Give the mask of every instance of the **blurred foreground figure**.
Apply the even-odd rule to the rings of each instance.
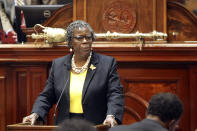
[[[109,131],[174,131],[177,127],[177,125],[179,121],[183,111],[183,107],[182,103],[179,98],[175,95],[170,93],[161,93],[154,95],[149,102],[149,106],[147,110],[146,118],[140,122],[135,123],[130,125],[118,126],[110,129]]]

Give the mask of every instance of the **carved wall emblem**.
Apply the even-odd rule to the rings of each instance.
[[[115,32],[126,33],[130,33],[133,29],[136,23],[136,11],[132,4],[126,2],[122,0],[115,0],[117,1],[113,1],[108,5],[105,8],[103,16],[103,26],[105,30],[106,31]]]

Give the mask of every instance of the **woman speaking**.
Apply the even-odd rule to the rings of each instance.
[[[23,122],[31,122],[31,124],[34,124],[36,120],[40,119],[44,121],[47,114],[52,106],[56,103],[58,112],[57,123],[61,122],[65,119],[77,118],[86,120],[95,124],[106,124],[110,126],[114,126],[121,123],[123,115],[124,107],[123,87],[120,83],[119,76],[117,72],[117,64],[114,58],[96,53],[92,49],[92,43],[95,39],[94,31],[93,30],[88,23],[79,20],[70,24],[67,28],[67,42],[70,49],[70,54],[60,58],[58,58],[53,61],[48,80],[47,80],[45,88],[42,92],[37,98],[34,105],[32,110],[32,114],[23,118]]]

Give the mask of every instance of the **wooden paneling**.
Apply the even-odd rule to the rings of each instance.
[[[74,5],[73,3],[74,6],[73,11],[73,21],[78,20],[85,20],[86,18],[86,13],[85,15],[86,9],[86,4],[87,0],[73,0]],[[76,15],[79,14],[81,15]]]
[[[37,63],[22,63],[18,62],[20,63],[11,63],[7,64],[8,67],[6,71],[7,73],[7,82],[8,86],[7,87],[6,102],[7,114],[6,116],[7,120],[7,124],[20,123],[22,122],[22,118],[27,115],[31,113],[31,110],[34,102],[37,96],[42,90],[45,84],[47,77],[48,63],[43,64]]]
[[[189,71],[190,75],[190,79],[191,77],[190,82],[190,111],[191,109],[190,113],[191,119],[190,118],[191,122],[190,124],[192,131],[195,131],[193,130],[197,129],[197,125],[193,122],[196,122],[197,120],[197,110],[196,112],[197,106],[196,108],[197,103],[197,99],[196,94],[197,90],[196,86],[197,88],[197,66],[191,66],[190,69],[190,73]]]
[[[93,28],[96,33],[105,33],[108,31],[122,33],[134,33],[137,31],[144,33],[148,33],[154,31],[154,30],[168,34],[168,42],[187,41],[197,41],[197,31],[197,16],[188,9],[182,4],[171,0],[150,0],[146,1],[142,0],[108,0],[110,1],[102,0],[73,0],[73,5],[71,4],[66,5],[55,12],[43,25],[48,27],[52,27],[65,28],[74,20],[83,20],[89,23]],[[24,32],[29,35],[36,32],[31,28],[23,29]],[[133,41],[136,39],[119,39],[117,40],[110,40],[113,41]],[[35,41],[28,37],[28,42]],[[37,30],[41,33],[41,28]],[[107,41],[105,40],[97,40],[98,41]]]
[[[189,105],[190,101],[189,94],[189,85],[188,76],[189,70],[187,70],[187,64],[181,63],[183,64],[162,63],[164,64],[158,63],[149,63],[149,64],[140,62],[142,63],[119,63],[119,70],[118,70],[121,77],[121,80],[124,86],[124,91],[126,96],[125,99],[125,104],[127,108],[129,107],[131,108],[138,113],[140,117],[138,118],[143,119],[145,116],[146,109],[146,105],[151,97],[153,95],[160,92],[170,92],[178,95],[183,102],[184,104],[184,113],[180,122],[180,129],[184,131],[187,130],[191,130],[188,128],[190,124],[190,120],[189,115],[190,109]],[[122,122],[126,124],[132,123],[138,121],[138,119],[134,119],[136,120],[130,118]],[[129,99],[134,99],[128,97],[127,94],[131,94],[129,93],[136,94],[135,98],[139,98],[134,102]]]
[[[4,131],[6,130],[6,126],[7,122],[6,124],[7,119],[6,116],[7,118],[6,103],[6,76],[4,71],[2,70],[0,70],[0,130]],[[2,69],[6,69],[5,68],[1,66],[0,68]]]
[[[157,5],[156,6],[161,8],[156,8],[156,20],[157,18],[156,25],[156,29],[157,31],[167,33],[167,5],[166,1],[163,1],[157,0]],[[163,5],[164,6],[159,6],[159,5]]]
[[[125,27],[120,25],[122,21],[122,25],[127,21],[124,21],[123,16],[127,11],[129,12],[128,14],[136,13],[136,17],[130,21],[134,21],[136,18],[136,23],[133,30],[125,32],[124,30],[124,33],[136,32],[137,30],[144,33],[151,32],[154,30],[157,30],[162,32],[166,32],[166,0],[151,0],[147,1],[141,0],[112,0],[108,1],[104,0],[74,0],[74,10],[73,12],[74,20],[81,19],[87,21],[94,29],[96,33],[104,33],[108,31],[109,30],[105,30],[103,25],[104,21],[104,15],[106,11],[114,9],[114,10],[109,17],[111,18],[111,22],[115,23],[121,27]],[[121,30],[117,31],[119,30],[112,29],[111,31],[121,32]],[[119,4],[119,7],[116,6],[115,3]],[[128,16],[127,16],[126,20],[130,20]],[[135,10],[130,10],[129,8],[133,8]],[[129,7],[128,9],[126,6],[127,4]],[[125,12],[125,13],[121,14],[121,12]]]
[[[25,116],[23,115],[27,114],[26,108],[28,108],[27,101],[27,86],[28,88],[27,83],[27,76],[28,78],[26,70],[22,69],[21,70],[19,66],[17,70],[14,70],[14,81],[13,86],[16,90],[16,95],[14,96],[16,96],[15,100],[16,104],[16,119],[17,123],[22,121],[21,116]]]
[[[123,120],[123,124],[129,124],[142,120],[144,117],[145,119],[145,113],[148,106],[148,102],[142,97],[141,98],[138,94],[131,92],[127,90],[128,88],[124,86],[124,92],[125,92],[124,94],[125,104]],[[134,105],[136,106],[133,106]]]
[[[38,67],[36,68],[31,69],[29,73],[29,82],[28,97],[27,96],[29,105],[30,103],[34,103],[35,99],[37,98],[38,92],[40,93],[43,89],[45,85],[48,73],[47,75],[47,71],[48,72],[46,67],[47,67],[46,65],[41,68]],[[32,108],[32,105],[27,106],[31,108],[28,110],[29,114]],[[29,97],[29,96],[33,96],[34,97]]]
[[[173,2],[168,2],[167,10],[168,14],[167,16],[168,26],[168,40],[171,41],[196,41],[197,39],[197,16],[189,10],[183,5],[179,3]]]
[[[180,130],[186,131],[184,130],[193,131],[197,126],[196,122],[197,114],[196,109],[197,101],[196,96],[197,86],[197,48],[146,48],[141,51],[135,48],[127,47],[94,47],[94,50],[103,54],[115,57],[118,63],[118,71],[124,88],[125,96],[125,112],[123,122],[124,124],[128,124],[144,119],[148,101],[152,95],[161,92],[171,92],[176,94],[180,97],[184,104],[184,113],[180,122]],[[2,76],[6,76],[5,83],[1,83],[1,88],[3,92],[1,96],[1,103],[5,103],[0,107],[4,117],[0,118],[2,124],[12,124],[21,122],[22,118],[30,113],[35,99],[40,92],[44,87],[49,71],[51,61],[55,58],[68,54],[70,52],[64,47],[58,47],[56,48],[20,48],[4,49],[0,48],[0,58],[2,66],[0,68],[0,72]],[[53,124],[53,111],[52,109],[47,119],[47,124]]]
[[[73,21],[73,8],[72,3],[70,3],[66,5],[56,11],[55,12],[48,20],[43,23],[44,26],[51,27],[62,28],[66,29],[66,28],[69,24],[70,23]]]

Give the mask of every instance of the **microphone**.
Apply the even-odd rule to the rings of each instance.
[[[63,89],[61,93],[59,98],[55,107],[55,110],[53,115],[54,119],[54,125],[57,125],[56,116],[56,110],[58,106],[63,94],[68,82],[68,78]]]

